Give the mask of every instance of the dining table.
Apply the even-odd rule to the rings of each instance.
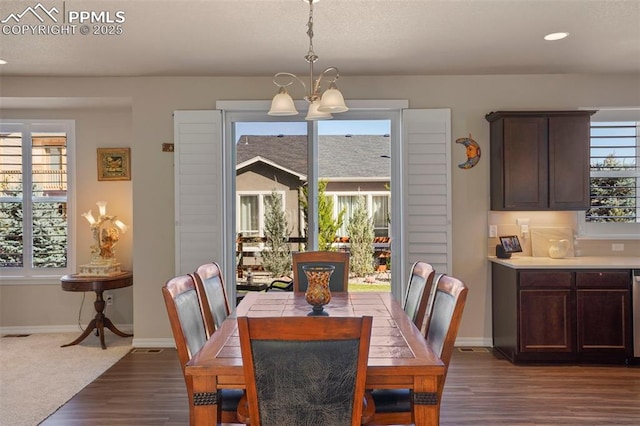
[[[324,306],[324,314],[337,317],[348,317],[373,316],[366,382],[366,389],[377,389],[408,388],[413,390],[414,425],[439,425],[439,400],[437,392],[438,384],[446,371],[442,361],[428,346],[424,337],[407,315],[401,306],[389,292],[341,292],[332,294],[330,302]],[[190,408],[190,425],[220,424],[219,399],[219,389],[246,389],[237,324],[237,316],[258,317],[285,317],[308,316],[312,311],[312,307],[305,299],[305,293],[289,292],[253,292],[246,295],[233,314],[229,316],[186,365],[184,374],[192,380],[194,393],[193,404]]]

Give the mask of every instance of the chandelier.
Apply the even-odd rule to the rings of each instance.
[[[306,120],[316,120],[333,119],[332,113],[340,113],[348,110],[342,94],[338,89],[335,83],[339,76],[339,70],[335,67],[329,67],[322,71],[316,80],[314,76],[314,63],[319,59],[313,49],[313,4],[320,0],[302,0],[309,3],[309,17],[307,25],[307,35],[309,39],[309,49],[307,54],[304,58],[309,65],[309,86],[301,79],[294,74],[286,72],[279,72],[274,75],[273,83],[280,88],[278,92],[274,97],[268,114],[272,116],[289,116],[298,114],[293,100],[286,89],[296,81],[301,83],[305,91],[305,99],[309,104]],[[321,83],[323,78],[329,79],[328,88],[322,93]],[[287,79],[283,85],[279,83],[283,78]]]

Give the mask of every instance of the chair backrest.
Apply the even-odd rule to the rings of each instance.
[[[418,328],[422,330],[430,294],[432,289],[435,272],[433,267],[429,264],[424,262],[418,261],[412,266],[411,273],[405,295],[404,306],[404,310]]]
[[[196,289],[195,281],[191,275],[185,275],[172,278],[161,288],[177,350],[180,363],[184,374],[184,369],[187,362],[194,354],[198,352],[207,340],[206,332]]]
[[[429,328],[431,319],[431,315],[433,308],[433,304],[435,297],[438,283],[441,277],[445,276],[445,274],[435,274],[432,282],[431,289],[428,296],[422,328],[422,333],[426,338]]]
[[[348,252],[313,251],[307,252],[297,252],[292,255],[293,268],[294,292],[305,292],[308,286],[308,280],[302,268],[303,265],[313,264],[328,265],[334,265],[335,269],[330,278],[329,288],[331,292],[346,292],[348,289],[349,267],[349,258],[350,256]]]
[[[224,280],[219,265],[214,262],[200,265],[193,274],[196,282],[196,287],[200,300],[207,336],[209,338],[228,316],[230,312],[229,305],[224,285]]]
[[[426,337],[427,343],[432,349],[441,359],[445,366],[445,373],[438,385],[438,394],[442,394],[444,383],[453,351],[455,342],[467,297],[468,289],[463,282],[456,278],[446,275],[442,275],[438,281],[433,306],[429,328]]]
[[[370,316],[345,318],[335,317],[294,317],[262,318],[237,317],[248,405],[251,425],[358,425],[362,423],[363,406],[372,320]]]

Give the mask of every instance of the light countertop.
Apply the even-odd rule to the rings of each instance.
[[[494,256],[489,256],[489,261],[516,269],[640,269],[640,256],[636,257],[626,256],[596,256],[574,257],[568,257],[561,259],[555,259],[548,257],[540,257],[520,256],[512,255],[511,259],[500,259]]]

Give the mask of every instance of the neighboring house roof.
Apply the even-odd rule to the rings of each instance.
[[[325,135],[319,137],[319,165],[320,175],[322,179],[347,181],[352,180],[390,180],[390,140],[389,136],[373,135],[349,135],[345,136]],[[307,172],[307,139],[305,135],[262,136],[250,135],[244,135],[238,139],[236,155],[238,167],[248,165],[251,159],[257,161],[262,160],[267,163],[306,177]]]
[[[236,164],[236,170],[240,170],[244,168],[248,167],[256,163],[261,162],[269,165],[273,167],[281,170],[297,177],[301,180],[305,181],[307,178],[306,174],[302,174],[295,171],[287,168],[274,161],[267,159],[261,157],[261,156],[257,156],[244,162]]]

